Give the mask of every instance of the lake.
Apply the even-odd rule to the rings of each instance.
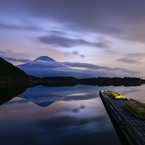
[[[29,88],[25,90],[19,91],[16,90],[17,93],[11,89],[5,89],[2,93],[0,92],[1,97],[0,116],[0,141],[1,145],[61,145],[59,144],[66,145],[107,145],[105,144],[114,145],[121,145],[118,135],[117,135],[99,96],[99,90],[115,90],[124,94],[128,98],[134,98],[140,101],[145,102],[145,86],[131,87],[115,87],[111,86],[107,87],[89,86],[78,85],[73,87],[46,87],[40,86]],[[7,100],[3,100],[4,96],[8,98]]]

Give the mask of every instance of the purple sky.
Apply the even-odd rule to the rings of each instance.
[[[126,68],[134,71],[138,71],[140,76],[144,76],[145,71],[144,67],[145,63],[145,1],[144,0],[0,0],[0,56],[10,61],[14,64],[20,64],[36,58],[43,55],[47,55],[60,62],[70,62],[76,64],[77,62],[110,67],[117,67]]]

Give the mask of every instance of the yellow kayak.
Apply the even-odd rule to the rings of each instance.
[[[126,99],[126,97],[122,94],[115,91],[106,90],[108,91],[101,90],[100,92],[103,96],[103,94],[108,96],[114,99]]]
[[[111,94],[114,99],[126,99],[126,98],[123,94],[113,91],[112,90]]]

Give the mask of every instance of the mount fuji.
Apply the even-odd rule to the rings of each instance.
[[[41,56],[34,60],[24,64],[20,65],[17,66],[29,75],[35,76],[38,77],[59,76],[66,77],[71,76],[79,78],[83,78],[100,77],[117,77],[132,76],[135,72],[127,69],[119,68],[114,68],[102,66],[95,65],[83,63],[68,63],[58,62],[51,58],[47,56]],[[76,67],[81,65],[81,67],[79,68],[83,68],[85,69],[77,69],[74,67],[72,68],[70,64],[75,64],[76,66]]]
[[[29,75],[35,76],[38,77],[55,76],[72,76],[80,78],[89,77],[93,77],[100,76],[95,73],[97,72],[90,71],[90,72],[88,71],[76,69],[69,68],[68,66],[60,62],[58,62],[51,58],[47,56],[42,56],[34,60],[24,64],[20,65],[17,66],[24,71]]]

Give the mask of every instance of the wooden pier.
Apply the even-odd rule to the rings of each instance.
[[[100,91],[99,94],[105,107],[112,122],[116,131],[118,134],[121,140],[123,145],[145,145],[145,120],[140,119],[136,117],[130,112],[125,107],[127,99],[118,100],[114,99],[113,99],[107,95],[103,92]]]

